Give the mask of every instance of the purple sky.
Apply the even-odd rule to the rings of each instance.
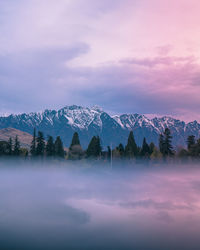
[[[100,105],[107,111],[113,113],[140,113],[153,115],[171,115],[187,121],[196,119],[200,121],[200,17],[200,0],[150,0],[21,0],[0,1],[0,113],[39,111],[48,108],[56,109],[67,105],[76,104],[86,106]]]

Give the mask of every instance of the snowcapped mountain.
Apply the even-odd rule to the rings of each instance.
[[[121,142],[125,145],[129,132],[133,130],[137,143],[141,145],[143,138],[146,137],[148,142],[152,141],[157,144],[159,135],[167,127],[171,130],[173,137],[173,142],[175,146],[181,145],[185,145],[187,136],[192,134],[196,136],[197,138],[200,137],[200,124],[196,121],[188,123],[169,117],[156,118],[150,119],[143,115],[135,114],[127,114],[111,116],[105,112],[100,108],[96,106],[90,108],[73,105],[74,106],[67,106],[59,110],[46,110],[43,112],[5,116],[0,117],[0,129],[11,127],[25,132],[32,133],[34,127],[38,130],[43,131],[46,136],[51,135],[55,137],[60,134],[66,146],[69,146],[72,136],[76,130],[79,134],[83,147],[87,147],[90,140],[93,135],[99,135],[102,141],[102,145],[105,147],[112,142],[114,146]]]

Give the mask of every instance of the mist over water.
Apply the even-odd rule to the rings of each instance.
[[[121,168],[115,169],[114,163],[112,171],[109,166],[88,166],[81,163],[72,164],[48,163],[24,163],[1,161],[0,166],[0,249],[6,249],[98,249],[168,249],[199,249],[200,243],[200,170],[198,165],[158,165],[139,165],[126,167],[125,162]]]

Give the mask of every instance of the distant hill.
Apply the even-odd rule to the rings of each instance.
[[[0,129],[0,141],[8,141],[10,137],[13,139],[13,143],[15,138],[17,135],[20,142],[21,147],[30,148],[31,143],[32,139],[32,135],[26,132],[24,132],[20,130],[14,128],[10,128],[10,127],[8,128]]]
[[[150,119],[141,114],[125,114],[117,116],[112,116],[105,112],[100,107],[94,107],[90,108],[73,105],[74,106],[67,106],[59,110],[46,110],[43,112],[14,115],[10,115],[6,117],[0,117],[0,129],[7,128],[15,128],[27,133],[22,135],[22,140],[27,137],[26,145],[30,143],[30,136],[33,132],[34,127],[44,133],[46,139],[48,135],[52,135],[54,139],[59,135],[62,139],[66,147],[69,147],[71,142],[72,136],[75,131],[79,133],[81,144],[84,148],[86,148],[93,135],[100,135],[102,146],[105,148],[112,143],[113,147],[121,143],[126,144],[129,132],[133,131],[137,144],[141,145],[144,137],[146,137],[148,143],[153,142],[158,145],[159,134],[163,132],[165,128],[169,128],[172,133],[174,146],[184,145],[185,147],[188,135],[195,135],[198,139],[200,136],[200,124],[196,121],[188,123],[171,117],[163,117]]]

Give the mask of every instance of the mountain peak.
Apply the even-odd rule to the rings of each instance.
[[[71,106],[66,106],[63,108],[61,109],[72,110],[78,110],[85,109],[81,106],[75,105],[69,105]]]
[[[91,107],[91,109],[96,111],[99,112],[103,112],[103,110],[100,106],[96,105],[95,105]]]
[[[120,143],[126,144],[127,140],[127,137],[130,131],[133,131],[135,138],[140,146],[144,136],[148,142],[154,141],[157,145],[159,134],[163,132],[166,127],[171,129],[174,140],[174,145],[181,144],[179,145],[184,145],[187,139],[187,136],[192,134],[199,138],[200,136],[200,124],[196,121],[190,123],[186,123],[168,116],[150,119],[141,114],[126,114],[110,116],[108,113],[104,112],[102,108],[96,105],[90,108],[76,105],[70,105],[58,110],[46,110],[41,112],[25,114],[11,115],[7,117],[0,117],[0,129],[5,128],[12,127],[32,134],[33,128],[40,130],[46,135],[51,135],[55,137],[59,135],[63,138],[64,144],[68,147],[73,133],[76,131],[80,134],[80,138],[82,141],[83,146],[87,146],[92,136],[99,135],[102,139],[103,146],[109,145],[110,141],[116,142],[116,145]]]

